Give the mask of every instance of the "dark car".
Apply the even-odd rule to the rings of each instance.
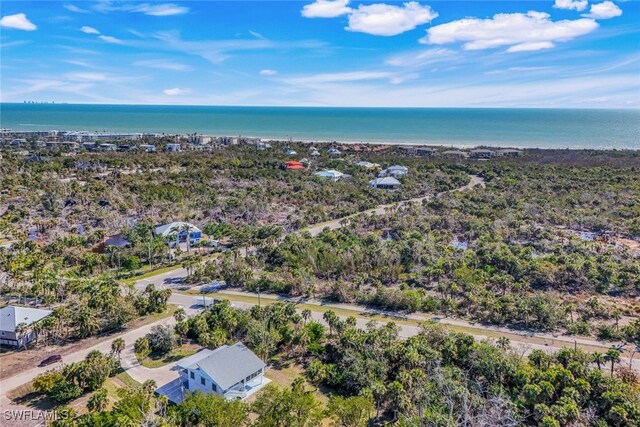
[[[42,367],[55,363],[63,361],[62,360],[62,356],[60,355],[52,355],[46,358],[47,359],[42,360],[39,366]]]

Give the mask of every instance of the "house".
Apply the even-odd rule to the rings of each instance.
[[[310,156],[314,157],[318,157],[320,156],[320,152],[315,148],[312,147],[310,150]]]
[[[470,155],[472,158],[481,159],[488,159],[492,157],[496,154],[495,151],[487,149],[473,149],[475,150],[471,150]]]
[[[166,151],[171,152],[180,152],[181,150],[181,144],[177,143],[170,143],[166,145]]]
[[[335,170],[325,170],[318,172],[314,173],[314,175],[320,177],[330,179],[334,181],[337,181],[341,179],[346,179],[351,177],[351,176]]]
[[[37,309],[27,307],[11,306],[7,306],[0,309],[0,344],[5,345],[18,347],[23,346],[32,341],[36,338],[36,334],[31,325],[50,315],[53,311],[49,310]],[[20,332],[21,324],[27,325],[25,331]]]
[[[103,143],[99,145],[100,150],[103,151],[116,151],[117,149],[117,148],[116,144],[108,143]]]
[[[369,183],[372,188],[381,189],[396,189],[400,188],[401,184],[395,177],[387,177],[377,178],[370,181]]]
[[[423,157],[427,157],[436,155],[437,151],[436,149],[427,147],[419,147],[417,148],[416,149],[416,155]]]
[[[298,161],[286,161],[283,166],[285,170],[303,170],[305,167],[303,163]]]
[[[194,225],[184,222],[173,222],[155,227],[154,234],[163,238],[165,242],[172,243],[176,245],[181,242],[186,242],[187,238],[187,229],[189,233],[189,241],[191,245],[199,243],[202,237],[202,231]]]
[[[379,177],[391,176],[397,178],[408,174],[408,168],[404,166],[397,165],[393,165],[384,170],[380,172]]]
[[[362,168],[369,169],[374,169],[380,167],[380,165],[376,163],[372,163],[367,161],[359,161],[361,162],[357,162],[356,165]]]
[[[138,147],[140,147],[140,149],[148,153],[155,153],[156,151],[156,146],[151,144],[142,144]]]
[[[272,147],[271,144],[259,141],[259,142],[256,143],[256,147],[258,151],[262,151],[273,148]]]
[[[335,148],[331,148],[328,150],[328,154],[331,156],[339,156],[341,155],[341,151]]]
[[[496,156],[513,157],[518,157],[522,155],[522,151],[515,149],[504,149],[496,151]]]
[[[469,155],[466,152],[458,150],[448,150],[443,152],[442,151],[442,155],[446,157],[455,158],[465,158]]]
[[[176,366],[179,370],[179,379],[157,389],[158,393],[165,396],[174,403],[180,403],[184,398],[186,393],[199,391],[210,394],[214,393],[227,399],[244,399],[262,388],[271,381],[263,377],[266,364],[242,343],[239,342],[231,346],[224,345],[214,350],[206,349],[177,362]]]
[[[105,247],[111,247],[124,248],[131,247],[132,245],[125,237],[125,236],[121,234],[117,234],[117,235],[108,236],[104,243]]]
[[[297,152],[296,151],[292,149],[288,149],[286,153],[288,156],[292,156],[297,155]]]

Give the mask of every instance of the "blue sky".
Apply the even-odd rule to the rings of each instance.
[[[443,107],[545,107],[640,108],[640,3],[636,1],[568,0],[522,2],[510,1],[457,1],[361,2],[344,0],[288,1],[228,1],[164,2],[79,1],[3,1],[0,9],[1,98],[2,102],[43,101],[91,103],[243,105]]]

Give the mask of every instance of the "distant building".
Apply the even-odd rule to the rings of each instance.
[[[181,150],[181,144],[177,143],[170,143],[166,145],[166,151],[171,152],[180,152]]]
[[[391,176],[396,178],[407,175],[408,173],[408,168],[404,166],[397,165],[393,165],[384,170],[380,172],[379,177]]]
[[[314,175],[320,177],[330,179],[334,181],[337,181],[341,179],[346,179],[351,177],[351,176],[335,170],[325,170],[318,172],[314,173]]]
[[[369,183],[372,188],[381,189],[396,189],[400,188],[401,184],[396,178],[392,177],[380,177],[370,181]]]
[[[518,157],[522,155],[522,151],[515,149],[503,149],[501,150],[497,150],[495,154],[496,156],[513,157]]]
[[[140,147],[140,149],[148,153],[155,153],[156,151],[156,146],[151,144],[142,144],[138,147]]]
[[[465,158],[469,155],[466,152],[458,150],[449,150],[442,152],[442,156],[453,158]]]
[[[361,162],[357,162],[356,165],[362,168],[368,169],[372,169],[379,168],[380,166],[380,165],[376,163],[372,163],[367,161],[359,161]]]
[[[433,148],[425,147],[420,147],[416,148],[416,155],[424,157],[428,157],[433,156],[437,154],[437,150]]]
[[[27,344],[36,338],[36,334],[32,327],[33,323],[37,322],[50,315],[53,311],[49,310],[36,309],[27,307],[11,306],[7,306],[0,309],[0,344],[19,347]],[[26,328],[23,332],[20,332],[20,324],[24,324]]]
[[[283,166],[285,170],[301,170],[305,169],[305,167],[303,163],[298,161],[286,161]]]
[[[165,242],[177,244],[187,241],[187,227],[189,230],[189,235],[188,237],[191,244],[195,244],[199,243],[202,237],[202,232],[199,228],[192,224],[184,222],[173,222],[155,227],[154,231],[155,235],[163,238]]]
[[[99,145],[99,149],[102,151],[115,151],[117,150],[117,146],[116,144],[108,143],[103,143]]]
[[[289,156],[293,156],[298,154],[297,153],[295,150],[291,149],[290,149],[285,153]]]
[[[216,394],[230,400],[246,398],[262,388],[271,381],[264,377],[265,363],[243,344],[239,342],[231,346],[224,345],[214,350],[205,349],[176,363],[180,377],[164,386],[157,389],[157,393],[165,396],[174,403],[181,403],[187,392],[200,392],[208,394]]]
[[[339,156],[341,155],[341,151],[335,148],[331,148],[327,151],[330,156]]]
[[[481,159],[488,159],[494,156],[496,153],[495,151],[487,149],[475,149],[470,151],[470,155],[472,158]]]
[[[314,157],[318,157],[320,156],[320,152],[315,148],[311,148],[310,152],[310,156]]]

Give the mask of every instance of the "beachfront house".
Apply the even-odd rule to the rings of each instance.
[[[292,149],[288,149],[286,152],[286,153],[288,156],[292,156],[297,155],[297,152],[296,151]]]
[[[165,242],[173,246],[177,246],[179,243],[186,242],[188,238],[190,244],[193,245],[199,243],[202,237],[202,232],[199,228],[192,224],[184,222],[172,222],[164,225],[157,226],[154,230],[155,235],[162,237]]]
[[[0,344],[9,346],[18,347],[25,346],[36,338],[36,333],[32,325],[50,315],[53,311],[27,307],[13,306],[6,306],[0,309]]]
[[[331,156],[339,156],[341,155],[341,151],[335,148],[331,148],[328,150],[328,154]]]
[[[320,156],[320,152],[315,148],[313,146],[310,150],[310,156],[313,157],[318,157]]]
[[[180,403],[188,392],[200,392],[210,394],[216,394],[230,400],[235,399],[244,399],[262,388],[271,381],[263,377],[266,364],[242,343],[238,342],[232,346],[224,345],[214,350],[205,349],[193,355],[178,361],[175,366],[179,369],[179,379],[158,389],[158,393],[165,396],[174,403]]]
[[[442,156],[446,157],[462,159],[467,157],[468,155],[466,152],[458,150],[448,150],[443,152],[442,151]]]
[[[334,181],[338,181],[338,180],[350,178],[351,176],[335,170],[325,170],[318,172],[314,173],[314,175],[323,178],[330,179]]]
[[[388,176],[388,177],[377,178],[370,181],[369,183],[372,188],[379,189],[385,189],[394,190],[400,188],[401,184],[396,178]]]
[[[170,143],[166,145],[166,151],[171,152],[180,152],[181,150],[181,144],[177,143]]]
[[[155,153],[156,151],[156,146],[151,144],[142,144],[138,147],[140,147],[140,149],[148,153]]]
[[[472,158],[481,159],[488,159],[494,156],[496,153],[495,151],[487,149],[475,149],[470,151],[470,155]]]
[[[108,143],[103,143],[99,145],[99,149],[102,151],[116,151],[117,149],[117,148],[116,144]]]
[[[404,166],[398,165],[393,165],[384,170],[380,172],[379,177],[383,177],[390,176],[396,178],[398,178],[404,176],[408,174],[408,168]]]
[[[425,147],[418,147],[416,150],[416,155],[423,157],[428,157],[433,156],[437,154],[437,150],[433,148]]]
[[[497,156],[510,157],[518,157],[522,155],[522,151],[515,149],[504,149],[496,151],[495,155]]]

